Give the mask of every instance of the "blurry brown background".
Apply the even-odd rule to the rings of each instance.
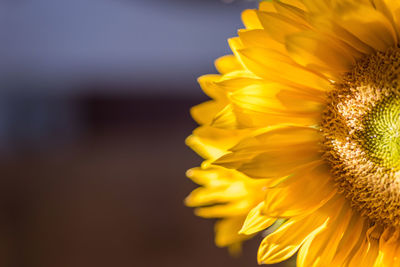
[[[207,266],[255,266],[257,244],[253,243],[247,247],[243,257],[234,260],[225,250],[214,247],[212,222],[195,217],[190,209],[183,206],[183,198],[195,187],[184,175],[185,170],[200,163],[200,159],[184,145],[183,140],[195,125],[188,116],[188,108],[200,100],[180,97],[158,99],[125,95],[116,97],[104,96],[84,96],[71,100],[80,111],[85,129],[84,133],[73,141],[46,147],[19,143],[11,155],[3,158],[0,166],[1,180],[0,193],[1,205],[1,266],[58,266]]]
[[[195,217],[192,210],[183,206],[184,197],[196,186],[185,177],[185,170],[199,164],[202,160],[184,145],[184,140],[196,126],[189,116],[189,108],[207,99],[201,92],[195,80],[198,75],[215,72],[212,63],[215,58],[229,52],[225,39],[234,35],[240,25],[240,12],[245,8],[257,6],[254,1],[187,0],[183,1],[95,0],[21,0],[0,2],[0,142],[0,266],[21,267],[67,267],[198,266],[256,266],[256,253],[260,238],[245,243],[242,257],[232,258],[225,249],[215,248],[213,241],[213,221]]]

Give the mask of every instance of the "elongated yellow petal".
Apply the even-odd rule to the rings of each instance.
[[[227,153],[226,152],[226,151],[212,145],[211,145],[205,141],[204,140],[204,139],[198,136],[194,135],[190,135],[190,136],[186,138],[185,142],[187,146],[188,146],[194,151],[198,154],[205,159],[209,159],[213,160],[218,158]]]
[[[274,9],[275,7],[276,12],[283,15],[284,16],[293,20],[297,23],[301,24],[307,28],[311,27],[308,22],[306,16],[305,8],[302,4],[298,4],[301,2],[299,1],[273,1]]]
[[[306,219],[291,219],[271,234],[264,239],[260,245],[258,252],[258,260],[259,264],[271,264],[283,261],[295,254],[307,236],[314,235],[325,228],[328,219],[323,220],[323,218],[308,218]]]
[[[218,203],[228,202],[228,201],[245,197],[247,196],[248,192],[243,182],[237,181],[238,182],[233,182],[228,185],[217,187],[201,187],[194,190],[186,199],[185,205],[192,207],[207,205]]]
[[[383,51],[397,43],[397,36],[390,22],[383,14],[376,10],[372,6],[362,5],[356,5],[353,3],[347,3],[347,6],[343,6],[339,9],[335,10],[334,15],[337,23],[362,41],[376,50]]]
[[[264,207],[264,202],[262,202],[259,204],[249,212],[243,225],[239,232],[241,234],[250,235],[256,233],[265,229],[272,225],[276,220],[276,218],[274,218],[268,217],[262,214],[262,211]]]
[[[249,236],[238,234],[238,232],[243,222],[245,217],[236,217],[232,218],[229,218],[218,221],[215,225],[215,241],[216,245],[220,247],[224,247],[229,246],[233,244],[242,242],[244,240],[249,238]]]
[[[302,0],[282,0],[278,1],[274,0],[274,4],[279,3],[283,3],[287,5],[289,5],[295,7],[300,10],[306,10],[306,6],[304,4]],[[277,10],[279,10],[278,7]]]
[[[347,228],[352,217],[352,213],[351,208],[346,205],[345,204],[341,211],[336,218],[334,218],[328,223],[326,228],[322,231],[315,235],[307,239],[301,248],[297,260],[297,267],[322,266],[333,266],[332,261],[334,257],[338,246]]]
[[[261,84],[266,83],[263,81],[258,77],[252,73],[246,70],[240,70],[238,71],[234,71],[224,75],[218,80],[215,81],[215,85],[219,86],[222,90],[228,94],[232,92],[234,92],[243,88],[250,85]]]
[[[355,4],[362,5],[366,5],[370,7],[372,3],[368,0],[359,0],[355,1],[351,0],[332,0],[334,1],[328,0],[302,0],[303,4],[305,5],[307,10],[311,13],[323,14],[324,16],[328,16],[329,12],[335,9],[339,9],[339,11],[341,7],[344,11],[345,9],[350,7],[348,4],[354,3]],[[348,6],[342,6],[346,4]]]
[[[210,125],[213,121],[215,117],[226,105],[225,103],[219,101],[209,100],[211,101],[207,101],[195,106],[190,109],[190,113],[192,117],[198,124],[203,125]]]
[[[347,259],[351,254],[351,253],[357,245],[364,237],[366,233],[366,225],[367,223],[364,217],[362,217],[358,212],[354,212],[351,220],[347,228],[344,233],[340,242],[337,248],[336,253],[332,261],[331,266],[344,266]]]
[[[228,43],[230,47],[230,48],[237,59],[239,61],[240,65],[246,68],[244,63],[242,59],[239,55],[238,50],[244,49],[244,46],[242,42],[239,37],[236,37],[228,39]]]
[[[306,116],[293,115],[294,112],[290,113],[278,112],[271,111],[265,112],[259,112],[248,108],[244,108],[239,105],[233,105],[231,110],[224,110],[228,112],[233,115],[236,119],[234,124],[225,125],[233,128],[243,129],[250,128],[262,128],[270,126],[278,125],[282,123],[304,125],[304,126],[315,125],[319,122],[320,118],[320,113],[310,113]]]
[[[383,11],[386,16],[390,18],[390,19],[393,24],[393,26],[397,33],[398,38],[399,38],[400,18],[400,3],[399,1],[387,0],[375,0],[375,6],[376,4],[378,10],[386,10],[384,11]]]
[[[373,0],[374,5],[375,9],[379,11],[381,13],[390,21],[392,27],[396,34],[397,40],[399,40],[399,29],[397,25],[396,10],[399,6],[399,5],[398,1],[384,0]],[[397,2],[397,7],[396,5]]]
[[[344,47],[337,44],[331,39],[310,31],[288,36],[286,40],[286,46],[289,53],[299,64],[321,70],[325,70],[336,73],[349,71],[355,62],[355,58]]]
[[[377,258],[379,250],[378,240],[373,235],[374,231],[376,230],[376,226],[372,226],[367,232],[365,237],[363,241],[354,255],[350,260],[349,266],[352,267],[364,266],[367,267],[373,267]]]
[[[267,84],[255,84],[236,91],[230,95],[230,99],[233,104],[243,109],[256,112],[267,113],[265,114],[278,113],[284,115],[285,113],[295,117],[313,116],[313,113],[321,113],[323,106],[321,102],[317,102],[315,97],[294,90],[290,88],[286,88],[278,84],[272,83]]]
[[[379,243],[379,254],[376,262],[374,267],[382,266],[399,267],[400,265],[400,231],[398,230],[387,228],[383,233],[380,238]]]
[[[241,140],[245,137],[247,137],[250,132],[246,130],[226,130],[214,128],[208,126],[204,126],[198,128],[193,131],[193,135],[194,135],[201,139],[202,143],[212,147],[220,149],[223,154],[227,153],[227,151],[234,146]]]
[[[228,55],[221,57],[216,60],[215,61],[215,66],[219,73],[220,72],[222,74],[226,74],[233,71],[241,70],[243,68],[242,67],[234,55]]]
[[[257,12],[260,21],[265,31],[276,41],[283,43],[285,42],[285,38],[289,35],[300,32],[301,30],[305,30],[308,28],[303,25],[297,23],[293,20],[289,18],[277,13],[267,12]]]
[[[242,13],[242,19],[243,23],[247,29],[261,29],[262,27],[262,26],[259,20],[255,11],[256,10],[244,10]]]
[[[240,127],[238,121],[237,122],[237,117],[234,112],[232,104],[230,104],[226,106],[217,114],[216,114],[211,123],[212,126],[217,128],[226,129],[239,129],[243,127]]]
[[[330,201],[313,214],[308,216],[296,217],[290,219],[279,228],[263,240],[258,251],[258,260],[260,264],[270,264],[279,262],[287,259],[297,252],[297,251],[306,240],[312,238],[320,232],[325,230],[330,220],[335,219],[344,204],[344,198],[335,198]]]
[[[248,151],[263,151],[269,148],[289,148],[299,144],[313,142],[317,142],[321,140],[321,136],[319,135],[319,131],[313,128],[304,126],[294,125],[280,125],[280,126],[262,129],[242,140],[235,146],[230,150],[234,152],[238,152],[243,150]]]
[[[260,47],[275,51],[283,54],[287,54],[286,50],[285,45],[276,41],[272,39],[271,38],[265,30],[259,29],[254,29],[250,30],[239,30],[238,34],[244,46],[249,47]]]
[[[199,167],[194,168],[190,169],[186,172],[187,177],[194,181],[196,183],[200,185],[206,185],[215,187],[220,186],[227,186],[233,181],[237,180],[238,177],[242,177],[239,173],[235,173],[234,171],[214,166],[207,169],[203,169]],[[235,174],[237,177],[233,177]]]
[[[216,75],[211,74],[207,75],[204,75],[198,78],[198,81],[203,91],[210,97],[214,99],[222,99],[226,98],[226,94],[223,89],[219,87],[216,83],[222,76],[220,75]]]
[[[330,86],[330,82],[325,78],[314,73],[309,70],[303,68],[288,57],[270,50],[259,48],[247,48],[238,50],[237,54],[244,66],[258,76],[265,79],[266,81],[279,82],[283,84],[305,86],[324,91],[325,90],[329,90]]]
[[[244,140],[232,149],[232,152],[223,156],[214,162],[215,164],[230,168],[236,169],[254,178],[279,178],[290,174],[297,169],[304,165],[316,160],[320,157],[320,153],[318,141],[320,137],[317,130],[306,127],[286,127],[281,129],[273,129],[265,133]]]
[[[327,202],[332,197],[337,193],[329,173],[329,169],[321,163],[317,163],[307,167],[297,172],[278,185],[267,190],[265,204],[263,211],[264,214],[271,217],[291,217],[310,213],[316,210]]]
[[[218,158],[227,153],[227,150],[236,144],[242,137],[246,135],[246,131],[229,131],[221,129],[213,128],[208,126],[204,126],[196,129],[186,140],[186,144],[197,153],[206,159],[214,160]]]
[[[218,218],[238,216],[244,216],[263,199],[265,193],[264,188],[266,184],[265,180],[253,180],[234,170],[230,170],[217,166],[212,166],[205,168],[195,168],[191,169],[187,172],[187,176],[195,182],[203,186],[196,189],[185,199],[186,206],[199,207],[194,212],[199,216],[209,218]]]
[[[260,11],[269,12],[274,12],[275,14],[276,10],[272,2],[273,1],[261,1],[259,5],[259,9]]]
[[[318,160],[321,156],[318,146],[312,143],[309,144],[299,145],[290,149],[284,149],[276,150],[270,149],[246,160],[242,158],[240,165],[236,169],[249,176],[255,178],[267,178],[280,177],[289,175],[300,168],[304,165],[313,161]],[[232,163],[237,163],[235,157],[231,158],[232,154],[228,154],[218,160],[217,163],[223,166],[230,167]],[[242,154],[239,156],[246,156]]]
[[[247,214],[254,206],[253,199],[249,198],[250,199],[242,198],[241,200],[233,201],[227,204],[217,204],[212,206],[200,207],[195,209],[195,214],[200,217],[207,218],[220,218],[238,216],[246,216]],[[239,228],[237,231],[241,230]]]
[[[354,57],[361,57],[366,54],[374,53],[374,49],[362,41],[357,37],[343,27],[337,24],[336,21],[328,17],[321,16],[318,14],[310,15],[309,19],[314,28],[318,29],[318,31],[331,38],[340,40],[348,45],[348,46],[353,48],[355,50],[350,50],[354,53]]]

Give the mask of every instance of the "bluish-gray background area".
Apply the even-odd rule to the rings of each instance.
[[[216,72],[213,63],[215,59],[230,52],[227,42],[228,38],[236,35],[237,29],[242,28],[240,14],[243,9],[257,7],[256,1],[202,0],[2,0],[0,5],[0,146],[6,150],[22,139],[29,143],[44,145],[35,141],[44,139],[46,144],[52,140],[63,140],[71,137],[83,127],[81,110],[76,107],[76,101],[70,98],[93,97],[108,95],[117,98],[132,98],[145,97],[166,98],[199,97],[203,95],[196,81],[197,77],[203,74]],[[58,137],[49,139],[48,135],[55,135],[54,131]]]
[[[78,83],[97,81],[108,81],[138,85],[146,85],[146,90],[142,90],[138,87],[133,88],[137,93],[146,94],[152,93],[173,94],[197,94],[198,90],[193,85],[196,77],[207,72],[214,72],[212,66],[214,59],[229,52],[226,39],[236,35],[237,29],[241,28],[240,12],[244,9],[257,6],[255,2],[242,0],[229,3],[218,0],[148,0],[2,0],[0,4],[0,59],[1,90],[46,90],[56,93],[60,92],[74,94],[86,89]],[[123,88],[114,88],[114,92]]]

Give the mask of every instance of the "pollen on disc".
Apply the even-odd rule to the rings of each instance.
[[[394,170],[400,170],[400,98],[394,94],[394,95],[385,98],[374,107],[371,110],[365,117],[362,122],[364,129],[358,133],[361,142],[369,158],[378,165]]]
[[[395,47],[383,52],[370,55],[358,62],[352,71],[346,74],[343,78],[328,95],[329,102],[323,114],[321,128],[325,138],[323,146],[325,158],[330,165],[338,188],[362,214],[368,217],[373,221],[380,224],[399,227],[400,223],[400,85],[398,84],[400,68],[400,48]]]

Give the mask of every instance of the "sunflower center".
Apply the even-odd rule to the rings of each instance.
[[[368,156],[372,161],[381,166],[395,170],[400,170],[400,100],[395,94],[385,99],[374,107],[365,117],[363,121],[364,130],[359,133],[363,149],[367,152]]]
[[[346,74],[341,81],[335,84],[334,89],[328,95],[328,104],[323,114],[321,128],[325,138],[324,146],[325,158],[329,163],[338,188],[362,213],[376,223],[393,226],[400,227],[400,86],[399,82],[400,66],[400,48],[395,47],[369,56],[358,62],[352,71]]]

